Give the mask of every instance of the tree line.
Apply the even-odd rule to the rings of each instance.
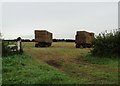
[[[53,39],[53,42],[75,42],[75,40],[73,39]],[[29,40],[31,39],[22,39],[22,42],[35,42],[35,39]],[[11,39],[7,40],[3,40],[5,41],[14,42],[17,40],[15,39]]]

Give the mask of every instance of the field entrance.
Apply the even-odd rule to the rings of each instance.
[[[46,62],[46,63],[55,67],[58,67],[60,69],[66,65],[64,64],[71,63],[75,63],[75,61],[77,65],[78,63],[78,59],[80,59],[80,56],[83,54],[89,53],[90,51],[90,49],[76,49],[75,47],[75,43],[73,42],[74,43],[60,42],[57,42],[53,43],[51,47],[44,48],[42,47],[43,48],[38,48],[34,47],[34,43],[25,43],[23,44],[24,48],[24,51],[28,54],[34,58],[39,59],[41,61]],[[82,59],[81,62],[83,62]]]
[[[47,48],[38,48],[34,47],[34,42],[23,42],[23,48],[25,53],[29,55],[33,58],[38,59],[36,60],[41,61],[56,68],[74,78],[86,81],[87,82],[90,84],[106,84],[113,83],[113,84],[118,82],[118,68],[113,66],[101,64],[93,64],[89,62],[86,60],[84,60],[82,56],[87,54],[91,52],[89,51],[92,50],[87,48],[85,49],[81,49],[75,48],[75,43],[73,42],[53,42],[52,46]],[[117,66],[116,64],[115,66]]]

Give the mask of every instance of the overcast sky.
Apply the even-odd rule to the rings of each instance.
[[[4,38],[7,39],[13,39],[18,37],[19,36],[23,38],[29,39],[33,39],[34,37],[34,30],[47,30],[53,33],[53,38],[65,38],[74,39],[75,37],[76,31],[80,31],[83,30],[93,32],[97,35],[98,33],[103,32],[106,30],[110,31],[110,30],[119,28],[118,27],[118,3],[116,2],[6,2],[2,4],[2,33]]]

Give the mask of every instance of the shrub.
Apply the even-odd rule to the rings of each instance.
[[[8,45],[15,44],[15,43],[10,41],[6,41],[2,40],[2,57],[10,55],[18,54],[22,54],[23,53],[23,49],[22,49],[19,51],[11,51],[11,50],[8,46]]]
[[[102,56],[106,56],[110,57],[115,56],[120,56],[120,51],[118,51],[120,48],[119,43],[120,45],[120,34],[119,30],[114,30],[109,33],[107,33],[107,31],[104,33],[99,34],[94,40],[93,42],[94,48],[92,51],[92,55]]]
[[[2,41],[2,56],[8,56],[6,55],[10,54],[10,49],[6,46],[8,46],[9,42]]]

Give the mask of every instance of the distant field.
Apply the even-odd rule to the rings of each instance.
[[[46,83],[50,84],[52,83],[56,84],[55,83],[61,84],[59,83],[65,84],[63,83],[72,84],[114,84],[118,84],[118,59],[112,58],[97,58],[90,56],[90,50],[92,50],[87,48],[85,49],[79,49],[75,48],[75,44],[74,42],[68,43],[70,42],[54,42],[51,47],[45,48],[38,48],[34,47],[34,42],[24,42],[23,44],[24,54],[32,58],[27,58],[26,56],[17,56],[11,59],[11,57],[8,59],[3,58],[3,68],[5,68],[3,75],[4,75],[3,79],[3,83],[29,83],[33,84],[34,83],[41,84]],[[16,78],[16,76],[17,73],[14,73],[18,70],[15,68],[19,68],[18,75],[19,74]],[[25,80],[26,75],[27,77],[27,81]],[[19,81],[23,79],[25,81]],[[23,68],[22,65],[23,66],[23,64],[25,64]],[[50,71],[49,73],[47,70],[47,69]],[[13,65],[12,62],[15,62]],[[38,67],[41,66],[42,66],[42,68]],[[22,70],[19,69],[22,67],[22,69]],[[23,58],[24,57],[24,59],[20,59]],[[44,79],[43,80],[43,81],[40,80]],[[13,69],[14,71],[11,70]],[[27,74],[28,72],[28,76]],[[14,78],[15,76],[15,80]]]

